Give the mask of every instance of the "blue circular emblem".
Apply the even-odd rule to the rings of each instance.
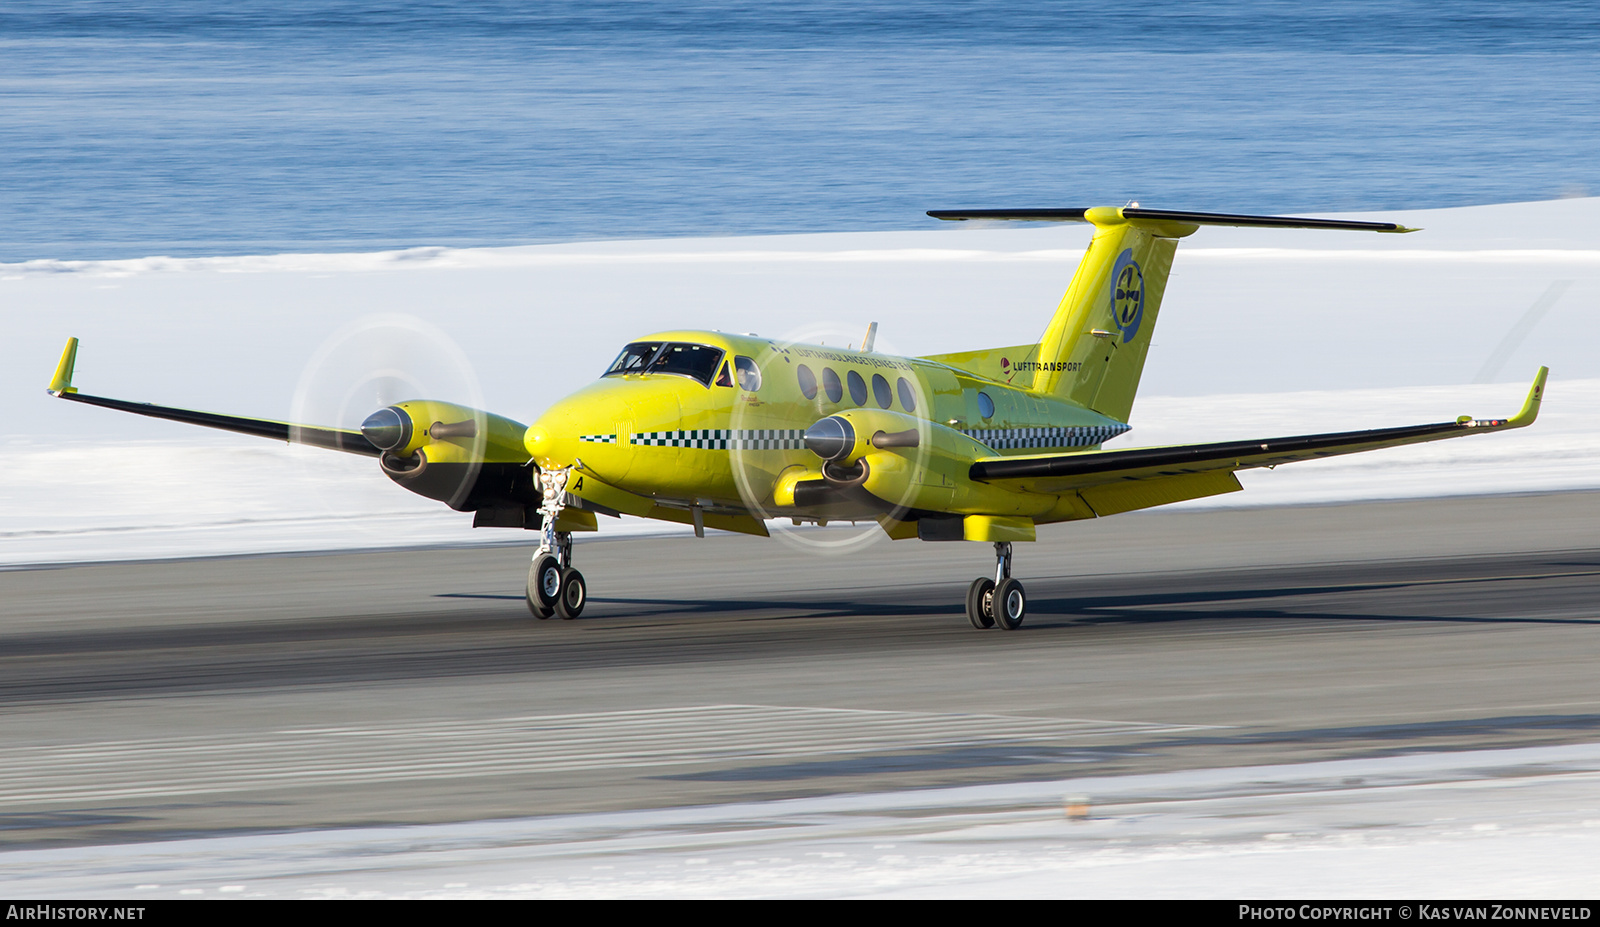
[[[1125,344],[1136,335],[1141,324],[1144,306],[1144,282],[1140,266],[1133,258],[1132,249],[1126,249],[1118,257],[1113,268],[1111,284],[1111,309],[1114,323],[1122,335],[1122,340]]]

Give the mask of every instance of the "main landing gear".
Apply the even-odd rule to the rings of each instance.
[[[1021,626],[1026,613],[1026,595],[1021,582],[1011,576],[1012,547],[1010,542],[998,542],[994,544],[997,561],[995,578],[981,577],[976,579],[969,588],[966,600],[967,614],[972,625],[979,630],[997,626],[1006,630],[1014,630]]]
[[[540,620],[546,619],[555,614],[566,620],[576,619],[582,612],[587,600],[586,583],[581,573],[572,567],[572,541],[570,532],[557,532],[554,527],[563,505],[568,469],[552,471],[543,471],[539,474],[543,499],[541,504],[542,526],[542,544],[533,556],[528,576],[526,599],[529,610]]]

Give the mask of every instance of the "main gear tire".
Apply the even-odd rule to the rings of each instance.
[[[564,620],[573,620],[580,616],[587,602],[586,584],[581,572],[575,569],[568,569],[561,579],[558,599],[555,606],[556,613]]]
[[[995,624],[1005,630],[1015,630],[1021,626],[1025,618],[1027,605],[1026,594],[1020,581],[1014,578],[1006,578],[996,588],[991,598],[990,610]]]
[[[967,614],[973,627],[980,630],[992,628],[995,622],[989,611],[988,601],[995,587],[994,581],[987,577],[979,577],[970,585],[966,599]]]

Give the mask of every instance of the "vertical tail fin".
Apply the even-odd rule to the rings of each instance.
[[[1081,221],[1097,227],[1089,247],[1038,346],[1033,364],[1032,390],[1064,398],[1119,421],[1128,421],[1179,238],[1192,234],[1203,225],[1264,228],[1328,229],[1402,233],[1418,230],[1392,223],[1328,219],[1256,216],[1147,209],[1133,204],[1122,208],[935,210],[927,213],[936,219],[961,220]]]
[[[1133,403],[1179,238],[1196,230],[1196,225],[1125,220],[1115,209],[1092,209],[1085,212],[1097,228],[1089,247],[1040,342],[1032,390],[1061,397],[1119,421],[1126,421]]]

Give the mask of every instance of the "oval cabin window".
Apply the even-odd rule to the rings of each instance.
[[[864,380],[858,372],[852,370],[847,373],[847,381],[852,400],[858,406],[864,406],[867,399],[867,388]]]
[[[887,380],[880,374],[874,374],[872,378],[872,389],[875,400],[881,409],[889,409],[893,402],[893,393]]]
[[[915,394],[911,384],[907,379],[902,377],[898,379],[897,391],[903,410],[908,413],[914,413],[917,407],[915,399]]]
[[[815,376],[808,366],[800,364],[796,371],[798,383],[803,396],[808,400],[814,400],[818,391],[818,382]]]
[[[822,381],[824,391],[830,402],[837,403],[841,402],[843,394],[843,386],[837,373],[832,368],[824,368]]]

